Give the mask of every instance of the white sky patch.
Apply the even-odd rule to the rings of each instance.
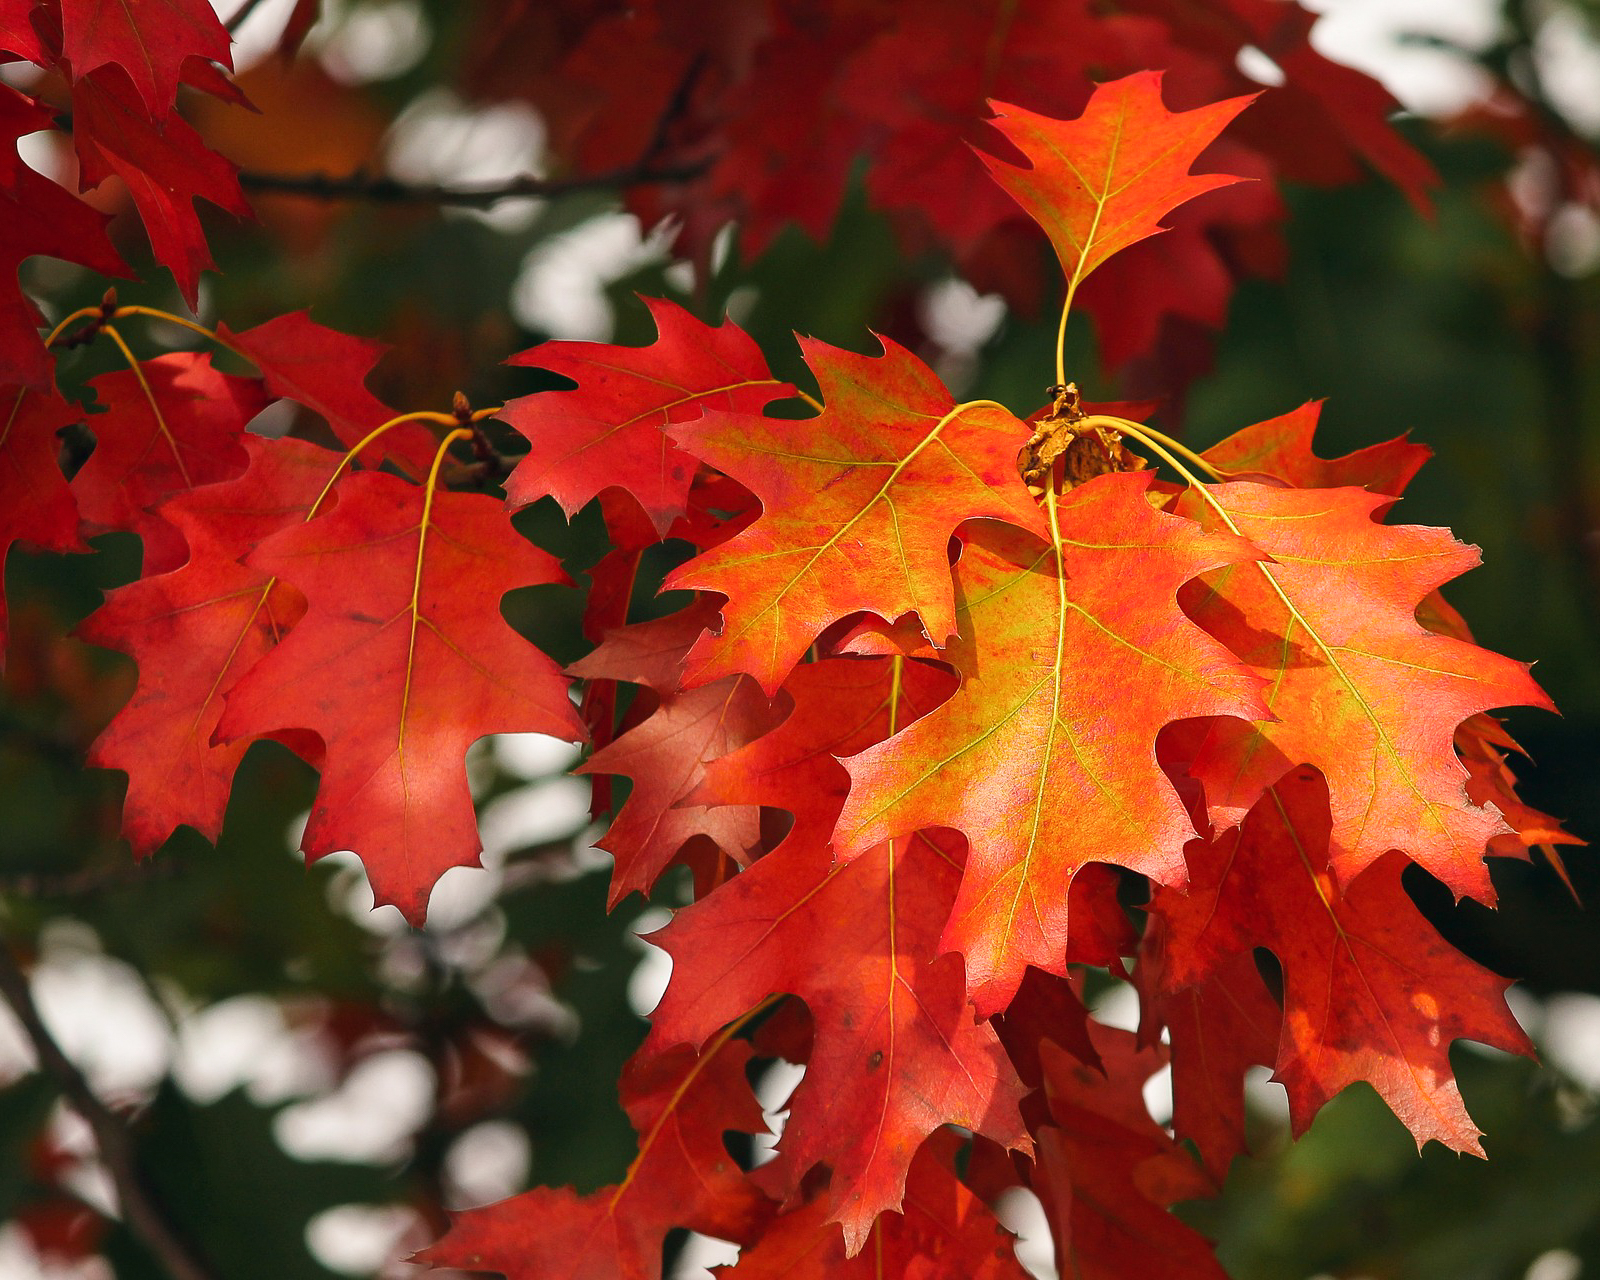
[[[1307,0],[1306,7],[1323,15],[1311,31],[1311,44],[1328,58],[1359,69],[1378,78],[1406,109],[1423,115],[1451,115],[1484,98],[1492,85],[1489,75],[1451,51],[1401,43],[1402,34],[1432,35],[1470,50],[1480,50],[1492,43],[1498,33],[1498,0]]]
[[[1553,1065],[1592,1092],[1600,1092],[1600,995],[1573,992],[1553,995],[1544,1002],[1544,1016],[1539,1043],[1546,1057]]]
[[[980,294],[966,281],[952,278],[935,284],[925,290],[919,300],[919,316],[922,326],[932,340],[949,353],[973,356],[997,333],[1006,311],[1004,300],[997,294]]]
[[[1100,1024],[1130,1032],[1137,1032],[1140,1019],[1140,1010],[1138,992],[1130,983],[1118,980],[1093,1003],[1090,1009],[1091,1016]]]
[[[1582,14],[1570,8],[1552,5],[1535,33],[1533,51],[1543,86],[1557,110],[1575,129],[1591,138],[1600,138],[1600,48]]]
[[[525,1128],[508,1120],[490,1120],[476,1125],[462,1133],[451,1146],[444,1160],[444,1172],[447,1188],[447,1208],[458,1210],[488,1204],[514,1195],[526,1186],[532,1155],[531,1142]]]
[[[325,23],[317,34],[320,60],[331,77],[344,83],[359,84],[393,79],[415,67],[426,54],[433,38],[430,24],[418,0],[379,0],[375,2],[339,6],[333,21]]]
[[[33,995],[44,1023],[68,1057],[82,1070],[93,1088],[101,1095],[150,1091],[167,1071],[173,1049],[167,1022],[133,968],[100,953],[64,948],[49,948],[32,975]]]
[[[558,338],[606,341],[613,335],[614,313],[605,293],[608,286],[647,265],[665,260],[675,230],[663,224],[646,237],[636,216],[615,212],[602,214],[537,245],[525,259],[512,288],[511,311],[520,324]]]
[[[318,1048],[315,1033],[295,1031],[286,1020],[282,1006],[265,995],[241,995],[188,1014],[181,1020],[173,1068],[174,1079],[188,1096],[203,1104],[213,1102],[235,1089],[244,1087],[255,1104],[267,1105],[329,1088],[333,1077],[333,1065]]]
[[[582,753],[577,745],[550,735],[530,732],[494,735],[492,751],[501,770],[527,781],[532,781],[563,773],[579,761]]]
[[[431,1114],[435,1075],[424,1057],[412,1051],[399,1049],[378,1053],[357,1065],[340,1087],[329,1094],[287,1107],[274,1120],[275,1135],[281,1147],[294,1158],[310,1161],[322,1159],[383,1164],[403,1156],[410,1139]]]
[[[419,1226],[419,1217],[413,1210],[397,1205],[351,1205],[336,1206],[317,1215],[307,1224],[306,1241],[309,1252],[328,1269],[353,1276],[372,1276],[399,1251],[402,1241]]]
[[[641,959],[629,978],[627,992],[630,1007],[642,1017],[649,1017],[666,991],[672,970],[673,963],[670,955],[641,936],[661,928],[671,919],[671,912],[661,907],[649,907],[642,912],[634,925],[634,941],[641,953]]]
[[[542,176],[545,171],[547,132],[541,116],[525,103],[503,103],[480,107],[467,106],[446,89],[425,92],[408,105],[393,124],[386,144],[387,168],[394,177],[405,182],[467,188],[498,186],[524,176]],[[530,198],[502,200],[488,210],[446,208],[448,215],[476,217],[506,231],[528,227],[544,202]]]
[[[666,1280],[713,1280],[712,1267],[728,1266],[737,1262],[740,1251],[735,1244],[691,1231],[681,1252]]]
[[[1058,1273],[1055,1262],[1055,1252],[1048,1221],[1039,1198],[1030,1188],[1014,1187],[1003,1191],[993,1207],[999,1222],[1016,1236],[1015,1252],[1019,1263],[1037,1280],[1056,1280]]]

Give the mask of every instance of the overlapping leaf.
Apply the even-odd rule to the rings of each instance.
[[[542,392],[510,401],[502,417],[528,439],[531,449],[507,481],[508,498],[518,507],[550,494],[570,516],[608,487],[620,487],[637,499],[660,536],[683,511],[698,462],[672,442],[665,429],[713,409],[757,415],[770,402],[792,394],[792,388],[773,376],[754,341],[730,321],[712,328],[669,301],[645,298],[659,333],[655,343],[638,348],[586,342],[547,343],[513,358],[512,364],[542,368],[575,381],[576,390]]]
[[[468,745],[493,732],[535,731],[576,740],[583,734],[557,666],[511,630],[499,611],[501,596],[515,587],[565,580],[555,560],[515,534],[501,504],[488,496],[435,492],[383,473],[365,472],[341,480],[332,512],[268,538],[246,562],[299,588],[308,600],[308,614],[280,645],[253,666],[230,694],[216,735],[223,740],[295,729],[316,733],[327,748],[322,781],[302,843],[309,858],[349,848],[362,856],[379,902],[394,902],[410,919],[420,922],[432,883],[450,866],[475,864],[481,847],[463,760]]]
[[[1191,883],[1186,896],[1159,889],[1150,906],[1166,926],[1164,981],[1173,990],[1221,972],[1231,957],[1264,946],[1276,954],[1284,973],[1284,1014],[1275,1075],[1287,1087],[1295,1131],[1304,1131],[1320,1107],[1348,1084],[1365,1079],[1381,1095],[1421,1144],[1433,1138],[1456,1150],[1482,1154],[1477,1131],[1465,1109],[1447,1056],[1453,1040],[1467,1037],[1512,1052],[1532,1052],[1502,996],[1508,984],[1456,951],[1421,917],[1400,883],[1406,859],[1390,853],[1347,882],[1332,871],[1340,863],[1337,826],[1330,827],[1327,784],[1313,768],[1299,768],[1267,790],[1239,827],[1190,849]]]
[[[842,1224],[848,1254],[859,1253],[880,1213],[901,1208],[910,1161],[925,1138],[943,1124],[958,1124],[1025,1151],[1030,1144],[1016,1108],[1022,1089],[991,1027],[975,1021],[965,997],[960,958],[939,952],[937,941],[961,874],[947,847],[920,837],[879,845],[848,865],[833,863],[827,848],[790,843],[679,914],[653,941],[674,957],[675,972],[655,1016],[649,1044],[704,1043],[721,1027],[774,993],[792,993],[805,1001],[815,1023],[815,1043],[780,1145],[788,1190],[816,1163],[830,1165],[829,1218]]]
[[[497,1271],[514,1280],[659,1280],[663,1241],[671,1228],[682,1226],[726,1240],[747,1243],[772,1212],[772,1204],[747,1180],[723,1145],[723,1130],[763,1131],[762,1115],[743,1073],[751,1052],[747,1043],[723,1035],[701,1055],[683,1047],[658,1055],[640,1053],[625,1068],[621,1085],[622,1102],[640,1137],[639,1152],[620,1183],[581,1197],[570,1188],[538,1188],[508,1200],[454,1215],[450,1233],[418,1256],[418,1261],[476,1271]]]
[[[365,383],[386,349],[382,344],[348,335],[318,324],[304,311],[280,316],[244,331],[234,332],[225,325],[218,327],[222,340],[257,366],[269,391],[311,409],[325,419],[337,440],[351,449],[376,428],[397,415],[367,389]],[[391,457],[415,474],[425,475],[434,451],[434,439],[423,426],[407,422],[392,429],[364,449],[359,460],[371,466]]]
[[[132,83],[117,67],[103,67],[74,86],[74,136],[83,186],[96,186],[114,174],[123,180],[139,212],[157,260],[169,267],[190,307],[197,306],[199,274],[214,264],[193,202],[200,197],[237,216],[249,216],[251,210],[241,191],[234,165],[206,147],[200,137],[182,118],[172,114],[159,124],[150,121]]]
[[[1203,715],[1260,715],[1259,682],[1180,613],[1174,596],[1183,583],[1210,568],[1255,555],[1241,540],[1153,511],[1146,500],[1147,472],[1100,476],[1058,500],[1055,545],[992,525],[974,525],[957,566],[959,638],[948,652],[964,683],[949,701],[893,739],[846,760],[853,784],[835,838],[840,857],[854,857],[880,841],[926,827],[949,826],[964,832],[971,846],[962,887],[940,945],[963,953],[979,1011],[988,1014],[1006,1006],[1028,964],[1062,973],[1068,934],[1068,890],[1079,868],[1094,861],[1123,865],[1169,885],[1184,883],[1183,844],[1194,835],[1188,816],[1155,760],[1155,735],[1169,722]]]
[[[736,1267],[726,1273],[727,1280],[883,1280],[890,1276],[934,1280],[1023,1280],[1027,1274],[1017,1261],[1009,1235],[978,1198],[955,1175],[935,1147],[954,1145],[934,1140],[925,1145],[913,1161],[907,1181],[903,1213],[880,1216],[865,1249],[850,1258],[836,1225],[828,1220],[825,1199],[820,1198],[773,1221],[756,1247],[743,1253]]]
[[[122,0],[51,0],[50,8],[59,8],[63,57],[75,79],[81,80],[104,66],[117,66],[126,72],[142,100],[146,116],[156,120],[171,111],[189,58],[211,60],[231,67],[230,36],[207,0],[162,0],[159,4],[137,7]]]
[[[144,573],[167,572],[183,564],[188,554],[182,534],[154,509],[167,497],[238,476],[249,462],[243,442],[246,425],[268,403],[259,381],[219,373],[206,355],[180,352],[141,362],[138,368],[101,375],[90,383],[105,411],[88,419],[96,435],[95,451],[73,479],[72,487],[88,531],[126,530],[139,534],[145,543]]]
[[[925,714],[953,691],[956,682],[949,672],[922,662],[870,657],[826,659],[797,667],[783,688],[794,706],[782,724],[754,741],[709,763],[690,799],[714,805],[764,805],[784,809],[795,818],[788,840],[803,848],[828,844],[849,787],[849,775],[835,757],[854,754]]]
[[[251,467],[237,480],[196,489],[165,504],[159,513],[185,544],[187,560],[179,569],[148,576],[116,591],[78,630],[84,640],[128,653],[139,665],[139,683],[131,698],[90,749],[90,765],[127,772],[130,781],[123,809],[123,831],[138,856],[148,856],[182,823],[215,840],[220,831],[235,773],[249,740],[213,743],[212,736],[222,716],[225,695],[304,613],[304,598],[293,587],[241,562],[264,537],[303,519],[332,477],[340,456],[301,441],[246,439]]]
[[[1402,850],[1460,894],[1494,900],[1482,854],[1491,840],[1508,829],[1498,811],[1472,804],[1465,791],[1467,773],[1451,745],[1458,725],[1472,715],[1500,705],[1550,705],[1524,665],[1426,629],[1416,620],[1416,608],[1438,587],[1477,564],[1477,554],[1443,530],[1377,523],[1392,499],[1357,489],[1299,490],[1239,482],[1210,486],[1206,502],[1190,493],[1180,507],[1210,527],[1240,532],[1272,559],[1228,568],[1185,590],[1185,611],[1262,676],[1272,719],[1219,721],[1193,762],[1214,822],[1236,824],[1275,781],[1297,764],[1312,763],[1327,776],[1332,800],[1335,874],[1345,883],[1392,848]]]
[[[1032,1184],[1053,1227],[1062,1274],[1089,1280],[1223,1280],[1226,1275],[1203,1237],[1168,1211],[1169,1204],[1215,1193],[1214,1186],[1185,1150],[1148,1116],[1139,1090],[1143,1080],[1161,1066],[1161,1054],[1136,1051],[1131,1034],[1095,1026],[1096,1047],[1106,1064],[1105,1072],[1086,1066],[1048,1041],[1040,1047],[1050,1123],[1038,1130],[1039,1161]]]
[[[50,363],[36,328],[38,313],[20,290],[16,272],[26,258],[42,254],[77,263],[106,275],[123,276],[127,271],[106,235],[106,218],[24,163],[15,145],[22,137],[51,127],[52,114],[44,105],[0,83],[0,384],[18,384],[44,391],[51,381]]]
[[[1011,414],[995,405],[958,406],[931,370],[911,353],[885,338],[883,357],[864,357],[804,339],[801,346],[820,386],[826,408],[815,418],[797,420],[715,412],[671,431],[682,446],[732,476],[759,497],[764,513],[751,527],[674,572],[668,585],[716,590],[728,598],[721,635],[703,637],[690,652],[686,679],[694,685],[740,670],[755,676],[769,695],[779,687],[803,652],[828,625],[862,609],[890,621],[914,610],[932,642],[942,644],[956,629],[948,553],[950,536],[964,519],[988,516],[1042,532],[1042,516],[1018,478],[1015,457],[1028,432]]]

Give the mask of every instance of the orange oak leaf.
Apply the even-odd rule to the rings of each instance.
[[[1322,459],[1312,452],[1312,439],[1321,414],[1322,401],[1311,401],[1279,416],[1248,426],[1204,450],[1201,456],[1223,473],[1244,478],[1256,475],[1274,477],[1298,488],[1333,488],[1353,485],[1364,487],[1373,492],[1399,496],[1433,452],[1427,446],[1412,443],[1405,436],[1372,445],[1336,459]]]
[[[432,883],[449,867],[475,864],[481,849],[463,758],[471,743],[493,732],[533,731],[578,741],[584,734],[557,666],[510,628],[499,611],[503,594],[519,586],[566,581],[556,561],[514,532],[502,504],[488,496],[434,491],[383,473],[363,471],[337,483],[333,510],[265,539],[246,564],[283,579],[306,595],[309,611],[287,638],[251,668],[230,694],[216,735],[219,741],[296,729],[318,734],[326,749],[321,784],[302,842],[309,859],[352,848],[362,857],[379,903],[395,903],[412,922],[421,922]]]
[[[1162,103],[1160,72],[1141,72],[1098,87],[1081,117],[1071,121],[1058,121],[1009,104],[995,103],[995,126],[1031,163],[1026,168],[979,153],[992,175],[1048,234],[1072,290],[1113,254],[1161,231],[1160,219],[1178,205],[1238,179],[1224,174],[1192,175],[1189,167],[1254,96],[1237,97],[1188,111],[1169,113]]]
[[[20,544],[54,552],[87,550],[80,537],[77,503],[57,460],[59,449],[58,431],[83,419],[82,412],[62,399],[52,386],[41,391],[9,385],[0,389],[0,671],[4,668],[8,634],[4,582],[5,564],[11,547]]]
[[[230,37],[208,0],[161,0],[161,4],[135,6],[127,0],[59,0],[62,54],[74,79],[81,80],[102,67],[114,65],[126,72],[142,100],[145,113],[152,121],[169,117],[189,58],[218,62],[231,69]]]
[[[782,689],[794,704],[787,718],[772,731],[708,764],[690,799],[703,804],[772,806],[793,814],[794,825],[786,839],[808,848],[828,843],[849,786],[849,776],[835,756],[852,754],[880,741],[943,701],[957,686],[952,674],[940,667],[893,657],[829,658],[797,667]]]
[[[87,531],[128,530],[144,540],[146,576],[182,566],[188,554],[182,535],[155,507],[169,496],[238,476],[249,462],[243,443],[246,425],[268,402],[259,380],[219,373],[207,355],[179,352],[140,362],[138,368],[107,373],[90,381],[105,412],[87,419],[97,438],[94,452],[71,482]]]
[[[847,1254],[859,1254],[880,1212],[901,1208],[908,1169],[919,1145],[943,1124],[960,1124],[1018,1151],[1031,1147],[1016,1106],[1023,1090],[992,1028],[974,1021],[957,956],[938,954],[937,942],[961,873],[947,848],[922,836],[877,846],[850,864],[834,864],[826,846],[803,847],[791,841],[677,915],[650,940],[673,956],[674,970],[646,1045],[699,1044],[773,993],[791,993],[804,1000],[815,1024],[815,1043],[779,1146],[788,1192],[818,1162],[831,1166],[828,1219],[842,1224]]]
[[[667,586],[711,589],[727,596],[721,635],[702,637],[690,652],[685,679],[694,685],[740,670],[755,676],[770,696],[809,646],[828,625],[862,609],[890,621],[915,610],[932,642],[941,645],[956,628],[949,564],[949,537],[964,519],[988,516],[1043,533],[1043,516],[1019,479],[1015,455],[1029,432],[1009,411],[986,402],[958,406],[933,371],[907,350],[884,338],[882,357],[861,356],[803,338],[801,348],[819,384],[826,408],[815,418],[797,420],[715,412],[671,429],[681,446],[735,478],[759,498],[761,518],[728,541],[673,571]]]
[[[825,1195],[775,1220],[755,1247],[742,1253],[737,1266],[724,1274],[728,1280],[883,1280],[890,1276],[919,1280],[1025,1280],[1027,1274],[1016,1259],[1012,1238],[980,1200],[953,1174],[945,1157],[955,1153],[935,1150],[960,1145],[954,1134],[939,1133],[920,1149],[909,1170],[902,1213],[881,1215],[865,1248],[852,1258],[847,1253],[838,1228],[828,1219]]]
[[[1327,783],[1314,768],[1300,767],[1268,789],[1238,828],[1190,846],[1191,882],[1185,896],[1157,888],[1150,907],[1166,924],[1163,983],[1172,990],[1222,972],[1230,957],[1258,946],[1272,950],[1284,972],[1284,1012],[1275,1076],[1287,1087],[1294,1130],[1303,1133],[1320,1107],[1351,1082],[1368,1081],[1421,1144],[1434,1138],[1457,1151],[1484,1154],[1448,1061],[1453,1041],[1466,1037],[1518,1054],[1533,1050],[1504,1003],[1507,982],[1474,963],[1441,939],[1416,909],[1400,882],[1406,859],[1390,852],[1348,882],[1332,873],[1339,860],[1337,828],[1330,829]]]
[[[1184,883],[1183,845],[1194,833],[1184,806],[1156,763],[1155,740],[1164,724],[1194,716],[1259,714],[1259,680],[1182,615],[1174,598],[1181,585],[1208,569],[1255,555],[1239,538],[1200,532],[1192,523],[1155,511],[1146,500],[1149,472],[1100,475],[1056,501],[1054,545],[997,525],[972,525],[957,568],[959,638],[945,655],[962,675],[962,686],[950,700],[897,736],[844,761],[853,781],[834,843],[842,859],[922,827],[944,826],[962,830],[971,845],[961,891],[939,946],[963,953],[976,1006],[985,1017],[1005,1007],[1030,963],[1052,974],[1065,971],[1069,889],[1079,869],[1092,861],[1118,864],[1172,885]]]
[[[414,1257],[433,1266],[498,1272],[513,1280],[659,1280],[664,1239],[671,1228],[684,1227],[737,1243],[750,1241],[772,1213],[772,1204],[745,1176],[723,1145],[723,1131],[763,1132],[766,1125],[743,1071],[751,1055],[748,1043],[723,1034],[700,1054],[682,1046],[661,1054],[640,1051],[623,1070],[620,1100],[639,1135],[639,1151],[621,1182],[582,1197],[569,1187],[540,1187],[495,1204],[454,1214],[450,1232]]]
[[[45,392],[51,385],[51,364],[37,330],[38,313],[19,287],[17,272],[23,261],[35,255],[46,255],[77,263],[106,275],[126,277],[129,273],[105,234],[108,219],[23,162],[15,144],[23,137],[50,128],[55,114],[44,104],[0,83],[0,385],[19,384]],[[9,413],[10,392],[4,402]]]
[[[150,575],[117,590],[77,630],[89,642],[128,653],[139,665],[139,682],[130,699],[92,746],[87,761],[95,767],[125,771],[130,779],[123,810],[123,832],[138,857],[148,856],[181,824],[191,825],[213,842],[218,838],[236,770],[250,741],[212,742],[227,694],[256,661],[266,654],[305,611],[300,592],[242,561],[263,538],[304,517],[333,475],[341,456],[301,441],[248,438],[250,468],[237,480],[203,487],[170,500],[159,510],[187,547],[187,562],[174,571]]]
[[[350,335],[319,325],[303,310],[280,316],[244,331],[234,332],[224,324],[217,328],[222,341],[257,366],[270,393],[302,405],[324,418],[336,438],[349,449],[396,414],[366,388],[366,380],[387,349],[383,344]],[[360,462],[371,467],[391,457],[415,474],[426,475],[436,444],[431,434],[419,424],[405,423],[390,430],[360,453]]]
[[[642,348],[589,342],[549,342],[512,358],[511,364],[545,369],[577,382],[576,389],[541,392],[509,401],[501,417],[530,441],[530,451],[508,478],[505,489],[514,509],[551,494],[569,517],[606,488],[618,486],[634,496],[661,536],[683,512],[698,462],[669,439],[666,429],[712,409],[757,414],[770,402],[794,394],[792,388],[772,375],[756,342],[730,321],[712,328],[669,300],[643,298],[659,332],[656,341]]]
[[[198,306],[199,274],[213,265],[205,234],[193,202],[200,197],[241,218],[252,213],[239,185],[235,166],[206,147],[199,135],[177,114],[165,116],[160,124],[151,121],[130,80],[118,67],[104,67],[75,83],[73,91],[73,139],[79,161],[81,187],[97,186],[115,174],[125,183],[146,230],[156,259],[171,270],[178,287],[191,308]]]
[[[1314,764],[1327,776],[1332,797],[1335,874],[1345,883],[1391,849],[1400,849],[1460,895],[1494,901],[1483,853],[1491,840],[1508,829],[1498,811],[1473,804],[1466,793],[1467,772],[1451,745],[1459,723],[1478,712],[1509,705],[1551,706],[1523,664],[1423,628],[1415,610],[1435,589],[1478,563],[1477,551],[1458,542],[1446,530],[1377,523],[1394,499],[1355,488],[1300,490],[1236,481],[1185,494],[1178,507],[1209,527],[1237,531],[1271,557],[1270,561],[1232,566],[1188,587],[1180,599],[1187,612],[1266,680],[1271,719],[1216,721],[1190,770],[1204,786],[1211,820],[1221,827],[1237,823],[1272,783],[1297,764]]]
[[[1053,1230],[1060,1273],[1088,1280],[1226,1280],[1208,1241],[1166,1209],[1175,1202],[1215,1194],[1216,1187],[1189,1155],[1147,1114],[1140,1091],[1143,1081],[1164,1063],[1157,1049],[1138,1050],[1131,1034],[1091,1023],[1093,1037],[1106,1071],[1082,1064],[1049,1040],[1039,1046],[1051,1123],[1038,1129],[1039,1154],[1032,1184]]]

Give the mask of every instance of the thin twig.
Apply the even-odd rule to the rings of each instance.
[[[236,12],[226,22],[225,26],[230,35],[235,34],[254,11],[261,4],[263,0],[244,0],[244,2]]]
[[[88,868],[68,873],[21,873],[0,875],[0,894],[31,898],[81,898],[97,896],[106,891],[156,882],[175,875],[181,864],[172,858],[159,860],[151,859],[140,862],[125,862],[108,866]]]
[[[668,185],[691,181],[705,171],[705,164],[656,168],[630,166],[589,175],[547,179],[525,175],[497,185],[481,187],[457,187],[444,184],[402,182],[391,177],[360,172],[339,176],[320,173],[285,174],[242,171],[238,177],[243,188],[261,194],[288,195],[326,201],[355,200],[393,204],[425,204],[486,209],[504,200],[518,198],[546,198],[586,191],[645,185]]]
[[[55,1080],[68,1101],[90,1126],[102,1161],[116,1189],[125,1221],[174,1280],[212,1280],[211,1273],[198,1261],[191,1246],[183,1241],[160,1208],[138,1169],[132,1135],[123,1119],[101,1101],[77,1067],[68,1059],[43,1023],[32,997],[28,981],[8,947],[0,943],[0,996],[14,1013],[38,1056],[42,1070]]]

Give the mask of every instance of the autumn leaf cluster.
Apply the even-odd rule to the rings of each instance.
[[[458,1217],[426,1260],[523,1276],[655,1276],[668,1231],[685,1227],[744,1247],[732,1275],[1022,1275],[991,1209],[1013,1187],[1042,1201],[1064,1274],[1219,1276],[1207,1243],[1167,1208],[1214,1191],[1245,1144],[1243,1075],[1259,1063],[1285,1085],[1297,1132],[1346,1085],[1368,1082],[1418,1139],[1482,1154],[1447,1056],[1457,1038],[1528,1052],[1498,979],[1440,939],[1401,886],[1413,863],[1461,896],[1494,901],[1484,855],[1523,857],[1568,837],[1515,796],[1497,707],[1549,704],[1524,665],[1481,649],[1439,591],[1477,561],[1450,533],[1388,518],[1427,451],[1401,437],[1331,461],[1313,453],[1314,403],[1195,451],[1146,421],[1148,411],[1085,401],[1060,356],[1042,409],[959,400],[918,355],[886,338],[866,355],[801,338],[808,386],[779,377],[749,335],[653,300],[654,344],[547,343],[514,359],[572,382],[491,408],[396,412],[365,388],[379,351],[295,313],[241,330],[170,316],[214,348],[138,358],[122,330],[157,313],[108,298],[37,334],[30,304],[15,290],[0,310],[0,542],[74,553],[103,531],[137,533],[144,564],[79,630],[138,663],[138,686],[88,756],[129,776],[122,831],[142,858],[184,824],[216,839],[243,753],[261,738],[282,742],[321,775],[302,846],[308,858],[355,849],[378,897],[421,925],[433,883],[481,853],[465,753],[488,734],[530,731],[587,744],[616,902],[687,867],[694,893],[653,940],[673,957],[673,978],[619,1087],[640,1151],[617,1184],[590,1195],[548,1186]],[[944,75],[980,7],[958,4],[914,46],[877,5],[813,28],[787,5],[694,48],[671,4],[585,26],[549,82],[640,59],[629,105],[658,98],[671,127],[656,139],[604,128],[612,103],[562,124],[568,153],[597,171],[643,155],[683,176],[634,198],[686,212],[691,250],[734,214],[758,249],[780,217],[825,227],[856,149],[880,154],[867,183],[910,241],[936,239],[978,274],[1029,218],[1055,249],[1068,324],[1081,285],[1113,362],[1153,350],[1173,315],[1215,322],[1248,255],[1224,262],[1229,229],[1268,227],[1280,213],[1270,185],[1236,178],[1368,159],[1421,197],[1426,167],[1347,93],[1334,148],[1286,147],[1284,129],[1335,70],[1282,26],[1284,5],[1235,2],[1230,37],[1130,12],[1093,23],[1072,5],[1024,5],[987,75],[988,123],[955,108],[979,87]],[[62,78],[83,183],[117,174],[189,303],[210,260],[192,199],[246,211],[235,177],[174,110],[180,84],[228,99],[226,35],[199,0],[142,12],[53,1],[0,7],[0,47]],[[514,588],[570,582],[560,563],[517,532],[510,514],[549,498],[570,516],[598,502],[610,550],[588,573],[588,656],[563,669],[507,624],[500,603]],[[125,271],[89,207],[16,160],[3,172],[7,267],[42,252],[115,276]],[[722,1135],[765,1131],[750,1064],[775,1058],[805,1065],[773,1160],[748,1169]],[[1249,105],[1206,42],[1275,34],[1296,91]],[[53,353],[110,341],[127,366],[92,380],[93,414],[55,389]],[[1128,978],[1142,1001],[1138,1033],[1099,1026],[1083,1004],[1090,967]],[[251,422],[284,399],[327,424],[319,440],[255,435]],[[0,86],[12,140],[48,122],[40,100]],[[662,546],[679,555],[647,620],[638,620],[641,575]],[[1170,1130],[1151,1120],[1140,1090],[1170,1065],[1175,1108]],[[499,423],[528,442],[508,475],[489,433]],[[88,425],[94,451],[64,472],[61,438]],[[818,110],[771,109],[773,77]],[[796,174],[821,156],[830,175],[795,198]],[[798,54],[850,31],[847,59]],[[1086,70],[1132,63],[1091,90]],[[1050,39],[1061,23],[1105,44]]]

